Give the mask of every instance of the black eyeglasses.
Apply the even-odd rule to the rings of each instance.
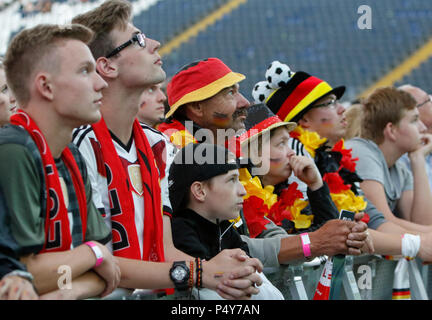
[[[330,107],[335,108],[338,101],[337,99],[332,99],[327,102],[321,104],[315,105],[313,105],[313,108],[326,107]]]
[[[122,44],[106,55],[106,58],[109,58],[117,54],[124,49],[135,42],[136,42],[141,46],[139,47],[145,48],[146,44],[145,39],[146,38],[144,34],[142,33],[136,33],[131,39],[126,42]]]
[[[422,103],[421,103],[416,106],[417,108],[422,106],[428,103],[428,102],[432,102],[431,96],[429,95],[427,100]]]

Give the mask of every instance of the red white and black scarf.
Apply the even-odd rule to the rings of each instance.
[[[26,112],[20,110],[15,114],[11,116],[10,123],[23,127],[29,134],[34,141],[41,155],[45,176],[46,193],[48,198],[46,208],[45,235],[45,242],[41,253],[46,252],[54,252],[71,250],[72,238],[70,230],[70,225],[68,217],[68,209],[65,204],[59,176],[55,162],[48,145],[44,136],[36,124]],[[82,235],[84,242],[87,222],[87,204],[84,183],[77,164],[69,148],[67,146],[61,154],[61,158],[70,172],[78,202],[82,225]]]
[[[100,143],[103,157],[105,164],[111,172],[109,181],[108,190],[110,197],[111,208],[113,208],[113,197],[117,197],[119,205],[118,210],[111,210],[111,221],[122,226],[122,230],[126,231],[126,236],[116,232],[117,228],[113,228],[113,252],[115,256],[148,261],[164,261],[162,207],[159,174],[155,161],[154,155],[142,128],[136,119],[133,125],[133,133],[142,180],[143,185],[144,209],[143,252],[142,257],[141,256],[137,232],[135,224],[135,210],[131,188],[131,182],[129,176],[125,171],[120,160],[105,122],[103,119],[92,126],[96,136]],[[123,245],[117,246],[121,241]]]

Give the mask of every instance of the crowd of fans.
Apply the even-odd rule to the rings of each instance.
[[[240,83],[247,76],[234,71],[217,57],[194,61],[180,69],[161,90],[166,77],[158,51],[160,44],[135,27],[131,21],[132,5],[124,0],[108,0],[95,9],[74,17],[70,25],[39,25],[22,31],[13,38],[0,67],[0,299],[84,299],[94,297],[111,298],[120,290],[129,294],[140,291],[155,299],[171,294],[188,294],[195,299],[284,299],[283,294],[264,276],[263,267],[277,267],[322,256],[376,254],[402,257],[400,263],[418,256],[425,264],[432,261],[431,169],[432,134],[432,100],[426,92],[410,85],[380,88],[347,109],[339,103],[346,86],[333,87],[324,80],[300,70],[292,70],[284,63],[274,61],[251,91],[255,101],[251,103],[240,92]],[[59,269],[65,266],[71,271],[70,283],[59,286]],[[354,212],[354,221],[338,220],[341,209]]]

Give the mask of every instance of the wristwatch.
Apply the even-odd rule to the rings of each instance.
[[[176,290],[183,291],[188,289],[188,282],[190,275],[190,271],[185,262],[186,261],[178,261],[174,262],[169,272],[170,273],[170,277],[174,284]]]

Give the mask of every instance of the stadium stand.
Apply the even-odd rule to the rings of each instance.
[[[241,85],[242,91],[249,98],[252,85],[262,79],[266,67],[271,61],[276,60],[286,63],[294,70],[303,70],[311,72],[335,85],[344,84],[349,85],[345,99],[352,99],[363,90],[400,63],[432,36],[432,9],[425,1],[387,0],[371,3],[373,25],[371,30],[360,30],[356,24],[360,16],[356,11],[365,1],[334,0],[330,1],[320,0],[292,1],[274,0],[270,1],[250,0],[218,21],[203,32],[164,58],[165,69],[170,76],[182,66],[193,60],[211,56],[219,57],[234,69],[246,74],[247,78]],[[150,28],[148,33],[154,32]]]
[[[149,30],[145,33],[150,37],[156,39],[162,43],[165,43],[193,24],[202,19],[215,9],[227,2],[227,0],[203,1],[195,0],[189,1],[169,0],[167,1],[160,1],[146,11],[142,12],[139,16],[135,16],[134,20],[137,27],[143,30]]]
[[[414,69],[411,73],[407,75],[401,80],[395,83],[396,85],[400,85],[408,83],[421,88],[427,92],[432,92],[432,86],[431,88],[432,80],[432,75],[429,70],[432,70],[432,59],[428,59],[427,61],[421,64],[418,68]]]

